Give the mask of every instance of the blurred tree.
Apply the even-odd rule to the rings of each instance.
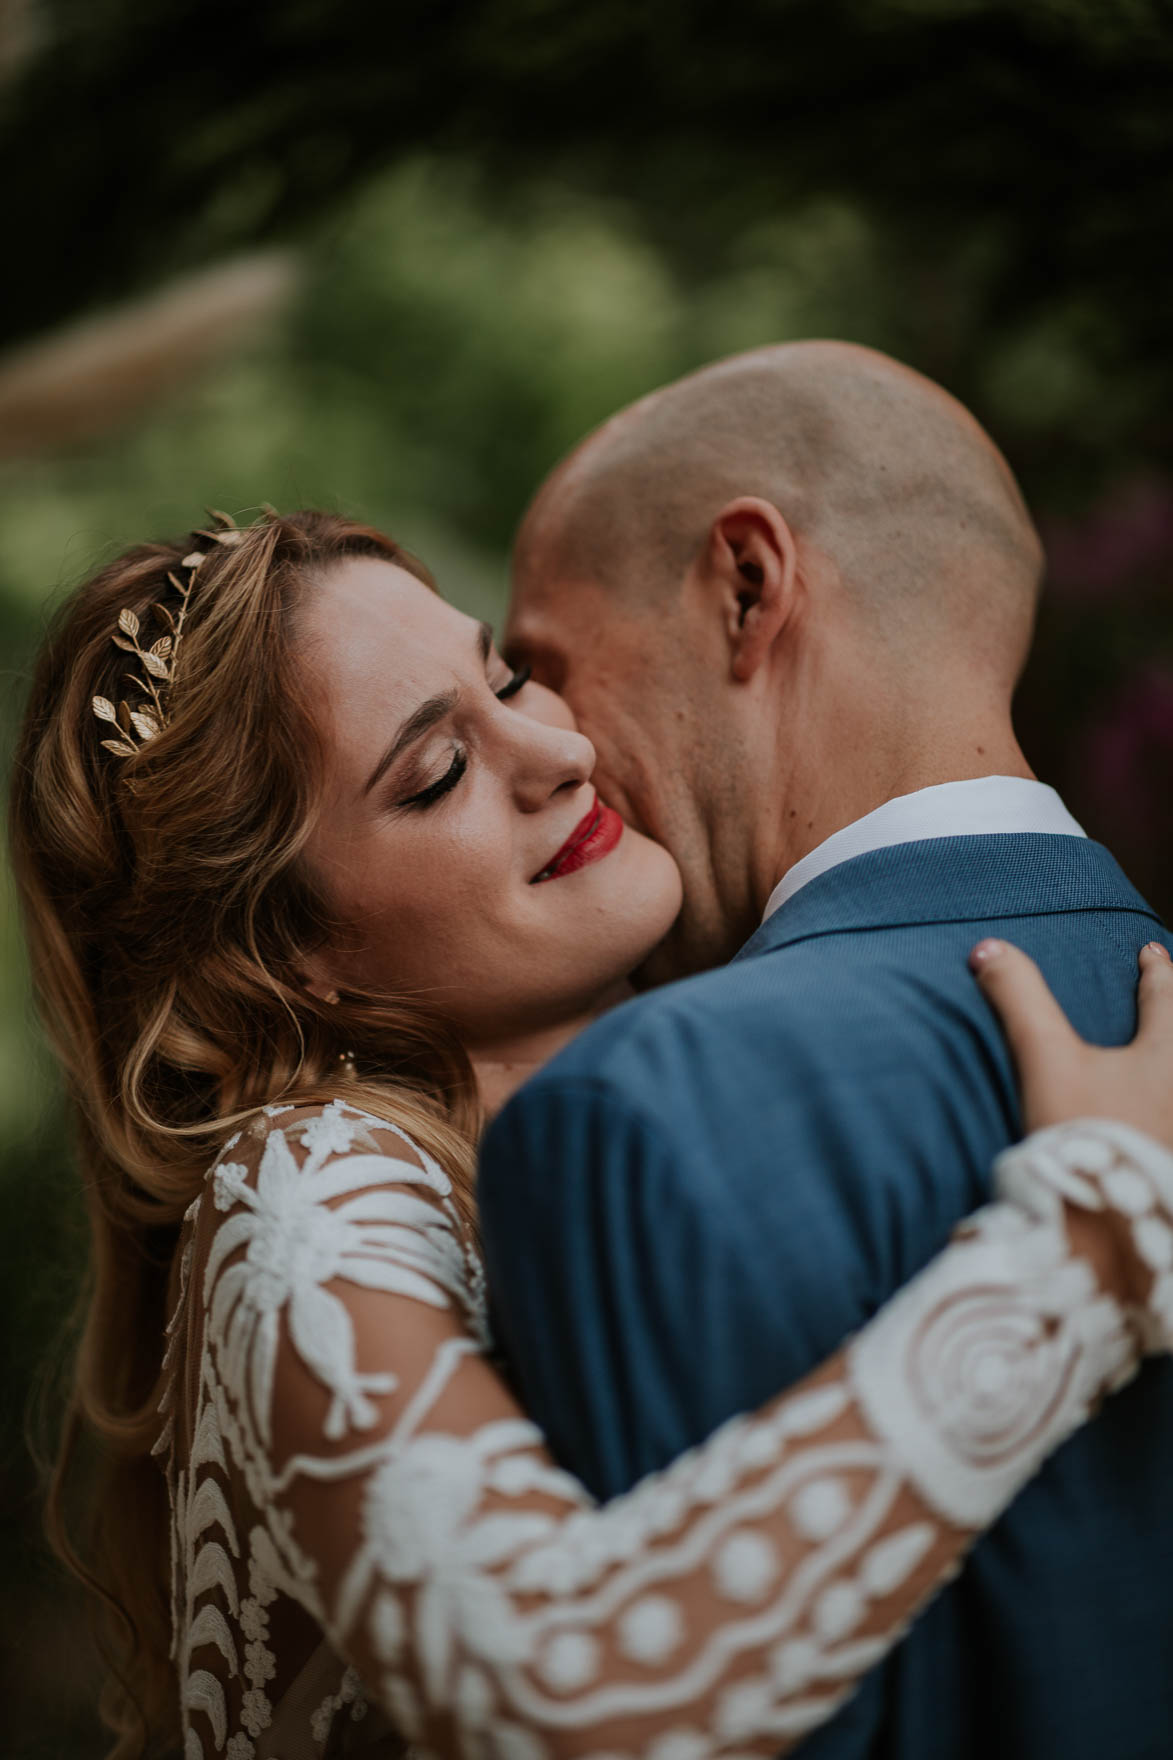
[[[370,172],[422,147],[481,156],[489,190],[529,179],[537,165],[580,187],[623,194],[650,235],[696,273],[711,271],[749,224],[828,192],[863,203],[895,229],[896,246],[932,276],[963,253],[969,291],[999,324],[1027,319],[1079,289],[1089,346],[1151,348],[1165,374],[1172,354],[1163,318],[1173,267],[1165,230],[1173,186],[1172,34],[1167,0],[923,0],[744,0],[744,4],[551,0],[303,0],[180,0],[146,11],[134,0],[43,0],[39,53],[27,61],[0,123],[0,152],[11,167],[5,231],[15,247],[3,301],[3,337],[19,338],[186,266],[317,221]],[[947,360],[957,319],[935,341]]]

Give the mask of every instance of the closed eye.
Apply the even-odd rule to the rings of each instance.
[[[532,675],[531,668],[528,664],[524,664],[514,672],[507,684],[494,693],[500,701],[507,701],[521,691],[524,686],[528,683]]]
[[[464,775],[468,767],[468,755],[463,749],[457,748],[448,771],[435,782],[401,801],[401,807],[418,809],[429,807],[453,789]],[[519,693],[531,679],[531,668],[527,663],[514,671],[507,683],[494,693],[499,701],[507,701]]]
[[[468,766],[468,755],[463,749],[457,748],[448,771],[435,782],[400,802],[400,806],[407,808],[427,808],[453,789],[463,776]]]

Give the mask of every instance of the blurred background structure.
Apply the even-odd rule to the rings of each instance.
[[[715,356],[771,340],[832,334],[883,347],[940,380],[973,408],[1007,452],[1045,529],[1051,572],[1035,657],[1020,695],[1020,727],[1029,758],[1166,914],[1173,908],[1173,16],[1168,0],[701,0],[334,0],[0,1],[0,137],[5,193],[0,311],[0,593],[6,745],[45,614],[69,585],[133,540],[188,530],[206,502],[246,516],[262,502],[334,506],[372,519],[425,557],[458,603],[499,617],[509,536],[532,488],[560,453],[617,406]],[[86,1759],[104,1751],[92,1709],[94,1667],[75,1599],[39,1546],[34,1476],[21,1435],[31,1386],[57,1352],[78,1281],[81,1245],[58,1091],[31,1018],[10,893],[0,920],[0,1330],[1,1744],[7,1756]]]

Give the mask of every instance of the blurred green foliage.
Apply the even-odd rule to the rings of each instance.
[[[304,294],[266,336],[136,425],[69,453],[0,465],[0,623],[9,732],[46,610],[67,587],[131,541],[190,528],[206,502],[245,515],[261,502],[339,507],[369,518],[421,553],[458,603],[496,619],[504,603],[507,543],[529,493],[558,456],[618,405],[716,355],[797,335],[840,335],[888,349],[940,379],[972,406],[1006,449],[1045,528],[1053,577],[1019,713],[1027,753],[1166,913],[1173,905],[1173,482],[1168,411],[1173,382],[1167,218],[1173,186],[1172,34],[1159,1],[755,0],[741,9],[543,0],[378,5],[286,0],[239,9],[219,0],[181,0],[149,16],[126,0],[58,0],[39,9],[42,42],[0,119],[0,148],[23,172],[6,187],[6,235],[21,247],[0,294],[0,338],[20,338],[225,250],[284,235],[304,248]],[[0,1689],[8,1754],[98,1754],[87,1656],[72,1603],[36,1545],[34,1484],[20,1432],[29,1389],[74,1298],[83,1253],[57,1088],[29,1012],[18,930],[7,893],[0,923],[0,1326],[4,1591],[0,1598]]]

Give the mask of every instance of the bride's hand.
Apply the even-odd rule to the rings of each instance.
[[[997,1014],[1015,1059],[1020,1083],[1025,1130],[1031,1131],[1077,1118],[1099,1117],[1121,1120],[1173,1149],[1173,964],[1164,948],[1154,941],[1139,954],[1138,1033],[1128,1046],[1107,1049],[1089,1044],[1074,1031],[1034,961],[1006,942],[985,940],[972,950],[970,964],[986,997]]]
[[[997,1196],[1040,1218],[1062,1216],[1071,1246],[1096,1269],[1101,1286],[1125,1302],[1146,1352],[1173,1352],[1173,1056],[1173,964],[1162,946],[1150,942],[1139,954],[1138,1032],[1129,1046],[1107,1049],[1090,1045],[1075,1033],[1034,962],[1017,949],[999,941],[985,941],[972,951],[970,964],[1004,1029],[1018,1068],[1027,1139],[995,1162],[994,1186]]]

